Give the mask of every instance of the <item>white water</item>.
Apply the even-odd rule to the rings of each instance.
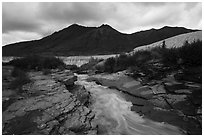
[[[71,56],[67,57],[59,56],[59,58],[63,60],[65,64],[70,65],[75,65],[80,66],[86,63],[88,63],[91,58],[98,59],[106,59],[111,57],[115,57],[116,55],[117,54],[113,54],[111,55],[101,55],[87,56]]]
[[[156,122],[146,119],[145,119],[138,114],[132,111],[131,110],[132,103],[125,100],[122,95],[119,91],[102,86],[98,85],[94,82],[87,82],[85,79],[89,76],[85,75],[78,75],[78,80],[76,84],[84,85],[86,89],[87,90],[91,92],[93,99],[92,110],[96,113],[95,118],[95,123],[100,125],[101,126],[103,130],[103,134],[116,134],[137,135],[150,135],[157,134],[157,135],[161,134],[166,135],[171,134],[182,134],[177,127],[167,124]]]
[[[116,56],[118,54],[113,54],[109,55],[103,55],[87,56],[67,56],[69,57],[61,56],[56,56],[61,59],[62,59],[65,64],[70,65],[75,65],[80,66],[86,63],[88,63],[91,58],[98,59],[105,59]],[[15,57],[9,56],[11,57],[2,57],[2,62],[4,62],[5,63],[10,61],[16,58],[21,58],[19,57]]]

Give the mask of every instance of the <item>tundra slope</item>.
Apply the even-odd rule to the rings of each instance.
[[[166,48],[170,48],[177,47],[175,48],[179,47],[184,46],[182,45],[186,42],[184,41],[189,41],[187,42],[192,43],[194,41],[201,40],[202,42],[202,31],[198,31],[196,32],[192,32],[184,34],[179,35],[165,39],[154,43],[142,46],[136,48],[131,52],[129,53],[133,53],[140,50],[147,50],[155,47],[162,46],[163,42],[165,41]]]

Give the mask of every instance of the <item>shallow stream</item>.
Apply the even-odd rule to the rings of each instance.
[[[124,96],[123,95],[120,91],[96,84],[95,82],[87,82],[88,75],[77,75],[79,80],[75,83],[81,85],[82,85],[91,93],[92,97],[92,102],[91,109],[96,113],[94,123],[98,126],[99,130],[99,134],[111,134],[124,135],[122,134],[129,135],[152,135],[156,134],[157,135],[161,134],[166,135],[175,135],[182,134],[182,132],[177,127],[167,124],[151,121],[153,120],[146,119],[131,110],[132,103],[125,100]]]

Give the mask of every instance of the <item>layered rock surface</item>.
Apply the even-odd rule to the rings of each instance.
[[[171,74],[164,78],[160,80],[156,80],[145,83],[139,80],[136,80],[126,75],[125,76],[125,72],[120,72],[112,74],[102,74],[94,75],[88,79],[90,81],[94,81],[99,84],[113,88],[117,89],[123,92],[125,97],[127,101],[131,101],[133,105],[131,109],[136,112],[145,117],[159,122],[163,122],[177,126],[184,130],[186,134],[202,134],[202,127],[201,100],[201,94],[202,88],[201,84],[189,81],[177,81],[174,77],[175,74]]]
[[[50,75],[43,75],[42,72],[30,72],[29,75],[32,82],[27,84],[22,87],[23,91],[26,96],[22,97],[22,99],[17,101],[13,103],[3,112],[2,121],[3,134],[96,134],[96,128],[92,124],[92,119],[94,118],[94,114],[89,108],[84,105],[84,100],[86,99],[78,100],[77,97],[79,95],[75,95],[67,90],[67,86],[72,86],[76,80],[76,76],[67,71],[61,72],[55,72]],[[83,90],[82,87],[77,90]]]

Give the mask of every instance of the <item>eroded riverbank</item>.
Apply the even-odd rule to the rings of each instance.
[[[115,89],[111,89],[107,87],[99,85],[98,85],[94,82],[88,82],[85,80],[89,77],[86,75],[76,75],[78,76],[78,80],[75,84],[84,85],[86,89],[87,90],[91,93],[92,97],[92,104],[91,108],[95,114],[94,123],[98,126],[98,130],[99,134],[115,134],[138,135],[147,134],[151,135],[156,134],[182,134],[182,132],[177,127],[167,124],[152,121],[144,118],[138,114],[132,111],[131,112],[132,102],[126,101],[123,94],[119,91]]]
[[[200,127],[198,122],[188,106],[185,99],[186,95],[182,94],[177,95],[173,95],[165,93],[162,87],[157,85],[152,87],[150,90],[148,86],[143,86],[140,82],[130,78],[122,73],[114,74],[82,75],[73,74],[70,70],[58,71],[53,71],[49,74],[45,75],[41,72],[29,72],[29,76],[32,82],[25,85],[23,85],[23,94],[19,94],[6,88],[8,84],[5,83],[3,87],[3,101],[8,103],[3,111],[3,123],[3,134],[128,134],[140,134],[184,134],[190,133],[193,134],[200,133]],[[192,84],[187,84],[197,89],[199,85]],[[2,80],[8,82],[10,78],[5,76]],[[13,96],[16,99],[12,102],[8,102],[13,100]],[[177,82],[173,80],[174,83],[178,84]],[[179,107],[182,107],[178,112]],[[168,98],[163,97],[168,96]],[[18,95],[11,94],[13,93]]]
[[[117,72],[119,73],[107,74],[101,74],[93,75],[88,78],[88,81],[95,81],[97,84],[117,90],[123,93],[125,100],[132,103],[131,110],[144,117],[145,118],[150,119],[154,121],[167,123],[175,126],[180,128],[186,134],[202,134],[202,123],[201,104],[202,100],[201,95],[202,88],[201,84],[195,82],[189,81],[179,81],[175,79],[175,74],[171,74],[164,78],[160,80],[154,80],[144,84],[140,80],[136,80],[130,77],[125,74],[127,72]]]

